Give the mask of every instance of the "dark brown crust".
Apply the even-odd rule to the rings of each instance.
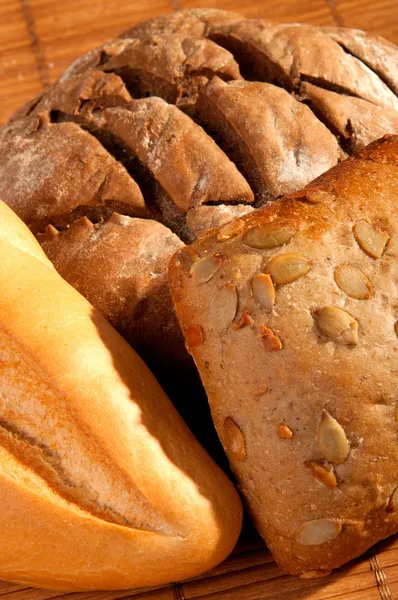
[[[176,324],[176,318],[172,309],[167,281],[167,264],[172,255],[184,245],[175,234],[156,221],[139,219],[113,213],[108,221],[95,225],[85,217],[73,222],[67,231],[61,233],[49,226],[44,234],[37,236],[47,255],[64,278],[92,303],[99,311],[106,314],[109,320],[140,354],[158,367],[168,362],[169,347],[183,360],[186,355],[182,336]],[[150,356],[152,347],[157,349],[156,355]],[[148,270],[152,272],[152,278],[147,277]]]
[[[157,35],[167,35],[182,34],[196,36],[204,36],[206,29],[205,23],[200,19],[191,11],[175,11],[175,12],[155,17],[139,23],[124,32],[120,37],[123,39],[127,38],[132,39],[147,40]]]
[[[111,71],[121,75],[134,97],[157,96],[186,110],[195,103],[198,91],[210,79],[215,75],[227,80],[240,78],[239,67],[231,53],[206,38],[198,37],[184,37],[180,35],[158,35],[148,40],[143,41],[134,39],[120,52],[108,60],[103,66],[104,71]]]
[[[360,30],[329,27],[331,28],[323,28],[323,31],[350,53],[359,59],[377,74],[390,88],[398,96],[398,70],[396,50],[396,46],[379,36],[374,36]]]
[[[300,96],[308,102],[310,106],[328,125],[331,130],[336,132],[344,146],[350,153],[358,151],[374,140],[386,134],[398,132],[398,111],[383,109],[365,100],[336,93],[305,82],[300,85]],[[349,146],[344,145],[343,141],[348,142]]]
[[[122,34],[121,38],[130,38],[147,39],[155,35],[160,35],[164,34],[171,35],[178,33],[187,34],[194,36],[206,36],[223,28],[227,25],[240,21],[244,18],[237,13],[216,9],[192,9],[194,10],[179,11],[153,18],[138,24]]]
[[[297,101],[284,90],[265,83],[240,81],[227,83],[215,77],[199,95],[198,108],[201,121],[218,134],[223,141],[223,145],[239,166],[259,198],[266,200],[291,192],[304,185],[338,162],[340,154],[335,138],[308,108]],[[321,166],[318,159],[321,154],[324,162]]]
[[[94,110],[114,106],[122,106],[132,100],[130,95],[126,88],[122,79],[113,73],[105,73],[101,70],[89,69],[81,74],[77,74],[67,78],[63,81],[52,87],[49,91],[34,108],[35,113],[44,115],[43,117],[51,111],[61,111],[69,115],[73,116],[81,114],[86,115],[90,115]]]
[[[292,92],[295,86],[295,81],[290,75],[268,50],[265,42],[270,36],[273,27],[272,23],[262,19],[245,19],[237,23],[227,24],[222,28],[217,31],[210,34],[212,39],[219,43],[224,47],[230,50],[237,59],[242,69],[243,75],[250,80],[258,80],[282,86]]]
[[[31,115],[23,121],[16,122],[0,134],[0,144],[7,148],[7,152],[0,153],[0,171],[7,173],[7,177],[0,177],[0,197],[34,230],[38,231],[50,223],[63,227],[76,217],[76,211],[82,210],[98,217],[108,215],[118,207],[131,216],[144,216],[148,214],[141,192],[122,165],[114,160],[95,138],[73,123],[54,124],[42,122],[38,117]]]
[[[227,203],[231,201],[252,202],[253,196],[249,187],[232,162],[228,160],[211,138],[204,133],[202,129],[176,107],[168,104],[159,98],[150,98],[133,101],[125,108],[113,108],[104,111],[101,126],[112,134],[148,168],[179,209],[186,213],[189,208],[204,204],[210,201]]]
[[[252,62],[254,75],[268,81],[276,81],[281,85],[295,89],[301,80],[319,82],[325,87],[366,99],[382,107],[398,109],[398,102],[396,97],[376,74],[372,72],[356,58],[348,54],[333,40],[319,29],[306,25],[276,25],[260,20],[244,20],[226,28],[222,35],[227,47],[229,38],[233,47],[239,47]]]
[[[368,142],[384,128],[393,132],[397,126],[389,108],[374,110],[367,104],[368,114],[379,116],[379,125],[369,129],[359,116],[358,102],[346,100],[342,92],[382,107],[398,107],[397,97],[381,80],[393,81],[397,52],[394,46],[354,30],[328,29],[322,30],[306,25],[276,25],[263,20],[250,20],[233,13],[212,9],[197,9],[188,11],[179,11],[138,24],[121,37],[94,50],[75,62],[41,100],[25,107],[14,118],[14,122],[32,115],[38,115],[42,122],[72,120],[89,129],[105,145],[107,139],[95,128],[104,108],[122,106],[132,100],[126,84],[133,96],[158,95],[178,105],[196,119],[199,115],[228,154],[233,157],[251,184],[258,203],[294,190],[337,162],[344,154],[337,150],[332,136],[336,134],[350,153]],[[285,96],[277,119],[275,105],[281,92],[270,85],[268,97],[262,100],[266,110],[257,117],[258,127],[253,127],[253,107],[258,99],[258,83],[242,83],[248,88],[247,100],[240,107],[244,112],[235,111],[235,118],[225,118],[222,103],[214,103],[215,98],[208,98],[208,91],[233,89],[233,84],[226,86],[219,82],[239,79],[239,61],[243,64],[246,75],[282,85],[295,92],[299,100],[306,97],[301,93],[307,80],[336,92],[345,111],[338,124],[332,110],[321,110],[320,103],[312,98],[314,110],[331,130],[330,136],[315,117]],[[168,193],[155,204],[164,204],[171,212],[166,224],[173,227],[172,219],[177,219],[176,230],[188,240],[190,235],[181,212],[181,197],[174,198]],[[221,197],[217,189],[209,190],[209,202],[238,203],[242,201],[242,185],[236,185],[240,175],[235,174],[230,185],[221,174],[219,186],[232,189]],[[134,156],[122,160],[126,147],[116,148],[111,140],[108,146],[124,164],[134,162]],[[261,166],[256,149],[258,129],[267,155]],[[293,138],[292,150],[287,142],[286,132],[294,123],[297,110],[300,114]],[[202,156],[209,152],[212,161],[222,156],[215,147],[207,144],[207,150],[202,150]],[[355,54],[381,74],[381,78],[348,52]],[[230,47],[236,54],[237,61],[222,46]],[[144,195],[148,201],[154,192],[143,189]],[[214,127],[215,114],[218,110],[218,127]],[[143,167],[148,173],[152,169],[143,161]],[[234,120],[239,122],[239,132],[234,129]],[[129,174],[135,176],[134,168],[128,166]],[[334,97],[326,89],[322,96]],[[200,106],[196,106],[198,94],[201,93]],[[223,156],[220,164],[227,165],[227,159]],[[2,153],[9,154],[9,148],[5,148]],[[173,203],[179,208],[172,212]],[[154,115],[155,122],[162,117]],[[291,152],[296,156],[292,163]],[[243,198],[247,202],[247,190]],[[31,201],[28,193],[26,203]]]

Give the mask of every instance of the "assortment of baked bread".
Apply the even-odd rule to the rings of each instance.
[[[397,251],[398,135],[398,49],[387,41],[356,30],[270,23],[219,10],[197,9],[177,12],[144,22],[77,60],[51,88],[20,109],[0,131],[0,197],[15,213],[0,203],[1,288],[0,307],[0,454],[1,541],[0,578],[60,589],[109,589],[153,585],[195,575],[220,562],[234,547],[241,525],[241,504],[233,486],[197,442],[135,351],[145,360],[185,417],[190,412],[203,440],[204,401],[192,354],[209,398],[213,420],[248,511],[279,565],[289,572],[305,577],[320,576],[358,555],[376,541],[398,531],[396,377],[398,370]]]
[[[317,27],[301,24],[276,24],[221,10],[198,9],[175,12],[138,24],[119,37],[79,58],[51,88],[19,110],[0,132],[0,197],[27,223],[62,276],[88,298],[143,357],[165,387],[175,392],[167,375],[170,370],[191,379],[193,372],[169,296],[165,265],[182,244],[194,240],[197,235],[252,210],[267,201],[299,189],[365,145],[387,133],[398,133],[398,48],[381,38],[351,29]]]

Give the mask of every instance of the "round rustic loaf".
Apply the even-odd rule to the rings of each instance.
[[[176,387],[191,390],[194,372],[172,309],[165,268],[174,252],[199,234],[284,194],[294,192],[364,145],[383,134],[398,131],[398,49],[386,41],[360,31],[295,24],[279,25],[219,10],[197,9],[179,11],[136,25],[124,34],[79,58],[50,89],[20,109],[0,131],[0,195],[31,228],[60,273],[95,305],[146,360],[172,397]]]

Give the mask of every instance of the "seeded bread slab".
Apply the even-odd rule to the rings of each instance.
[[[205,236],[177,253],[170,266],[170,280],[175,308],[190,351],[199,370],[209,398],[213,420],[253,520],[282,569],[304,577],[320,576],[353,558],[379,540],[398,531],[398,445],[397,434],[398,332],[398,136],[387,136],[337,166],[299,192],[254,211]]]
[[[181,344],[169,344],[167,368],[157,369],[164,356],[163,336],[165,324],[170,324],[170,339],[182,339],[166,293],[161,313],[152,290],[167,287],[167,272],[158,265],[167,263],[170,247],[162,242],[177,236],[184,244],[192,241],[199,235],[284,194],[296,191],[346,157],[385,133],[398,133],[398,48],[384,40],[356,30],[340,28],[319,28],[303,24],[277,24],[261,19],[246,19],[238,14],[215,9],[176,11],[141,23],[76,60],[52,87],[17,111],[0,132],[0,196],[36,233],[60,273],[87,296],[146,359],[171,392],[163,374],[169,370],[171,386],[184,375],[189,388],[193,366],[187,354],[184,362],[190,373],[181,367]],[[115,256],[115,269],[103,270],[105,239],[108,256]],[[100,230],[115,212],[123,218],[116,227],[114,222],[102,236]],[[162,231],[160,247],[154,253],[151,231]],[[81,234],[93,227],[89,243]],[[164,326],[159,336],[158,322],[163,317]],[[132,310],[128,298],[143,311]],[[143,217],[152,224],[141,227]],[[122,265],[130,265],[129,277]],[[147,249],[145,243],[144,231],[148,232]],[[75,256],[77,268],[70,267]],[[156,313],[159,319],[146,318]]]

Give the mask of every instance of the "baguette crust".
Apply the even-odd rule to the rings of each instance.
[[[199,445],[140,358],[91,305],[58,275],[29,231],[9,208],[0,202],[0,283],[2,291],[0,305],[1,404],[0,409],[0,542],[0,578],[60,590],[118,589],[159,584],[195,575],[217,564],[231,551],[239,534],[242,516],[239,498],[232,485]]]
[[[206,388],[215,424],[255,524],[282,568],[296,575],[323,574],[353,558],[378,541],[398,531],[398,503],[395,492],[398,484],[397,402],[396,397],[398,362],[396,283],[398,279],[398,136],[388,136],[364,149],[358,156],[341,163],[299,192],[260,209],[204,237],[178,253],[171,263],[169,276],[176,310],[188,344],[191,332],[201,330],[200,343],[191,344],[191,352]]]

